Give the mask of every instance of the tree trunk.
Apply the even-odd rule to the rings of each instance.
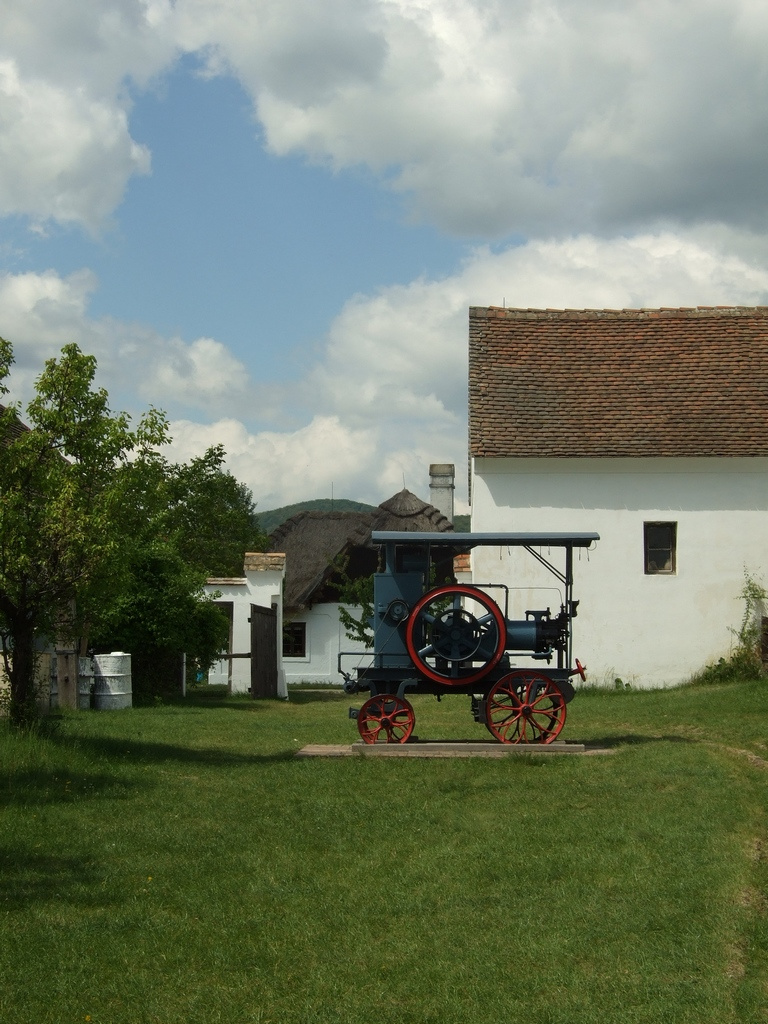
[[[11,623],[10,640],[11,644],[10,683],[10,721],[14,726],[23,727],[31,724],[39,717],[36,702],[36,657],[34,645],[34,629],[25,621]]]

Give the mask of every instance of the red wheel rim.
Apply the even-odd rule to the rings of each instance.
[[[545,744],[553,742],[560,733],[565,723],[567,711],[565,699],[554,681],[549,677],[536,671],[518,670],[505,675],[494,686],[487,697],[486,724],[491,733],[502,743],[536,743]]]
[[[415,724],[415,716],[411,704],[403,698],[392,694],[382,694],[368,699],[360,710],[357,719],[358,730],[363,741],[368,744],[383,743],[405,743],[411,735]]]
[[[409,655],[415,665],[427,678],[450,686],[470,684],[481,679],[498,664],[505,650],[506,638],[506,621],[498,605],[482,591],[477,588],[463,585],[448,585],[428,591],[414,607],[406,625],[406,644]],[[478,618],[461,607],[461,599],[468,599],[482,607],[485,613]],[[461,665],[481,661],[480,668],[468,669]],[[447,599],[450,604],[448,609],[439,608]]]

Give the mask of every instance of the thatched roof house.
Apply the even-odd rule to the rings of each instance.
[[[275,530],[270,537],[270,550],[284,552],[286,556],[284,609],[288,612],[308,607],[315,603],[338,600],[338,592],[332,585],[338,577],[337,566],[340,560],[346,561],[346,573],[353,578],[376,572],[379,551],[371,545],[371,532],[377,530],[423,532],[444,532],[453,530],[451,522],[435,507],[424,502],[405,488],[371,512],[333,512],[305,511],[296,514]]]

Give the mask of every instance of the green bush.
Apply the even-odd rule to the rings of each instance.
[[[752,680],[765,674],[765,667],[762,660],[761,640],[764,605],[768,597],[768,593],[762,585],[745,570],[744,577],[744,585],[739,596],[744,602],[744,614],[739,628],[730,630],[735,638],[735,643],[728,657],[720,657],[717,662],[708,665],[693,677],[692,681],[698,683],[710,683],[744,681]]]

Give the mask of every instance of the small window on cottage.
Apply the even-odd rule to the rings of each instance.
[[[644,527],[644,556],[645,574],[674,574],[676,570],[676,532],[677,524],[673,522],[645,522]]]
[[[290,622],[284,624],[283,635],[283,658],[306,658],[306,622]]]

